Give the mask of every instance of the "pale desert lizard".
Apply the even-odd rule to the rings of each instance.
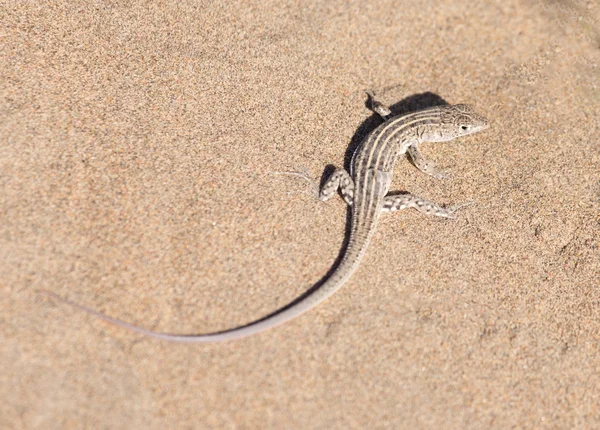
[[[381,213],[413,208],[425,214],[454,219],[454,212],[461,205],[445,208],[427,200],[410,194],[387,195],[397,159],[407,152],[414,164],[420,171],[437,178],[444,178],[444,174],[432,166],[419,151],[419,144],[423,142],[441,142],[478,132],[487,127],[487,119],[473,112],[470,106],[461,104],[436,106],[404,115],[392,116],[389,109],[374,99],[373,93],[368,92],[373,110],[386,120],[365,138],[354,153],[349,174],[345,169],[337,169],[322,187],[319,198],[323,201],[329,200],[339,188],[346,203],[351,206],[351,222],[349,239],[344,253],[337,267],[318,289],[307,293],[287,306],[263,318],[237,328],[206,334],[175,334],[154,332],[105,315],[46,291],[44,293],[72,306],[111,323],[152,337],[170,341],[194,343],[227,341],[242,338],[272,328],[288,321],[311,309],[329,297],[342,287],[355,271],[364,255]]]

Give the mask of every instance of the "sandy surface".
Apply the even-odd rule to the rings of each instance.
[[[0,414],[5,428],[75,429],[84,428],[402,428],[413,429],[600,428],[600,44],[600,4],[596,1],[502,1],[324,2],[318,6],[299,2],[155,2],[32,2],[8,0],[0,7],[0,286]],[[317,179],[328,164],[342,166],[348,147],[379,123],[365,105],[368,87],[396,108],[429,100],[471,104],[493,122],[488,131],[452,143],[424,146],[423,152],[453,176],[442,182],[421,174],[406,160],[399,161],[394,186],[445,204],[474,200],[455,221],[429,219],[413,211],[383,216],[362,267],[342,290],[315,310],[275,330],[239,342],[211,345],[180,345],[149,339],[99,321],[35,292],[43,288],[110,314],[160,331],[199,333],[239,326],[283,306],[319,280],[339,254],[345,231],[346,209],[342,199],[316,202],[304,180],[272,173],[305,168]]]

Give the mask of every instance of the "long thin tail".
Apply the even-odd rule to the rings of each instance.
[[[314,286],[290,304],[265,317],[240,327],[207,334],[179,334],[155,332],[106,315],[87,307],[71,301],[47,290],[39,290],[39,293],[49,296],[72,307],[105,321],[150,337],[168,341],[184,343],[199,343],[220,342],[239,339],[264,331],[282,324],[296,317],[313,308],[325,300],[341,288],[354,272],[367,249],[374,227],[375,219],[371,225],[359,227],[361,234],[353,227],[348,244],[340,263],[326,280]]]

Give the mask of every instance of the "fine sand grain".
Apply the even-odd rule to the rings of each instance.
[[[227,429],[281,429],[370,428],[415,429],[600,428],[600,4],[596,1],[385,1],[271,2],[7,1],[0,6],[0,314],[0,418],[5,429]],[[393,186],[447,205],[474,200],[454,221],[427,218],[413,211],[383,216],[363,264],[345,287],[318,308],[277,329],[241,341],[214,345],[180,345],[149,339],[105,323],[36,293],[42,288],[114,316],[158,331],[201,333],[234,327],[268,314],[303,293],[329,270],[340,250],[345,235],[346,207],[341,198],[319,203],[301,178],[272,173],[304,169],[318,179],[327,165],[343,166],[348,149],[380,122],[365,106],[365,89],[373,89],[383,101],[401,110],[425,103],[469,103],[492,121],[486,132],[448,143],[424,145],[423,152],[453,177],[442,182],[421,174],[406,160],[399,160]]]

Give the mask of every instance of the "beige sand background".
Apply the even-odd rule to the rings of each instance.
[[[600,4],[596,1],[380,1],[174,2],[117,1],[61,2],[3,1],[0,10],[0,163],[1,197],[0,226],[1,337],[0,408],[3,429],[143,428],[399,428],[411,429],[600,428],[600,175]],[[487,132],[447,144],[425,145],[422,151],[453,177],[441,182],[421,174],[407,160],[400,160],[393,186],[447,204],[473,200],[456,221],[429,219],[413,211],[383,216],[362,267],[339,293],[311,312],[279,328],[242,341],[212,345],[180,345],[149,339],[97,320],[35,292],[44,288],[112,315],[161,331],[200,333],[234,327],[260,317],[293,300],[326,274],[339,252],[345,233],[346,207],[339,197],[323,204],[313,198],[305,181],[273,172],[306,168],[318,180],[327,164],[342,165],[349,145],[380,123],[365,106],[367,88],[375,90],[386,103],[402,107],[411,96],[472,104],[493,123]]]

